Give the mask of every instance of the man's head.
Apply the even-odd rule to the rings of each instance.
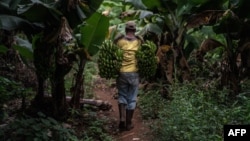
[[[133,21],[128,21],[126,24],[125,29],[127,33],[127,31],[131,31],[135,32],[136,30],[136,23]]]

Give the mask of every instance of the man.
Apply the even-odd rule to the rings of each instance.
[[[122,67],[120,69],[120,73],[116,81],[116,83],[118,91],[118,103],[120,120],[119,127],[120,131],[129,130],[133,129],[132,119],[134,111],[136,106],[136,102],[138,93],[139,81],[139,75],[137,72],[138,70],[137,65],[137,61],[135,55],[136,51],[138,50],[141,45],[143,41],[142,39],[135,35],[136,30],[136,26],[135,22],[131,21],[130,21],[126,23],[125,30],[126,35],[121,35],[117,37],[114,41],[114,43],[118,45],[123,51],[124,52],[123,57]]]

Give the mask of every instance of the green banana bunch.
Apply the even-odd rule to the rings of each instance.
[[[117,77],[122,64],[123,56],[123,50],[116,45],[110,40],[105,40],[101,46],[100,45],[99,55],[97,61],[98,66],[99,70],[99,73],[100,77],[108,79],[116,78]]]
[[[138,73],[139,73],[141,78],[145,78],[147,79],[155,75],[157,67],[157,59],[155,53],[157,49],[157,48],[156,44],[151,41],[149,41],[147,40],[146,42],[142,44],[140,48],[137,50],[136,54],[138,69]]]

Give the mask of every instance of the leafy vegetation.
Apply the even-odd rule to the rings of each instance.
[[[7,79],[9,78],[0,77],[0,98],[1,96],[0,103],[0,122],[1,122],[7,118],[8,118],[9,111],[5,110],[7,105],[6,105],[9,101],[18,100],[16,99],[20,99],[22,100],[21,107],[19,108],[25,109],[28,104],[27,105],[26,100],[29,101],[31,96],[33,93],[31,89],[26,88],[25,89],[21,83],[18,83],[12,80]]]
[[[38,113],[39,117],[35,118],[30,117],[26,116],[22,116],[22,118],[16,120],[10,124],[5,128],[1,130],[0,135],[1,139],[6,140],[14,140],[18,141],[25,140],[33,140],[46,141],[50,140],[65,141],[65,140],[74,141],[78,138],[74,135],[74,131],[71,129],[64,128],[59,122],[54,119],[47,117],[41,113]]]
[[[6,108],[8,102],[21,99],[24,110],[27,98],[32,98],[32,106],[37,108],[35,112],[44,111],[49,108],[50,112],[42,114],[37,117],[21,116],[1,130],[0,137],[6,140],[10,139],[17,140],[25,138],[32,140],[38,138],[42,140],[74,140],[78,138],[86,140],[112,140],[106,133],[102,126],[105,121],[97,119],[91,111],[81,109],[79,102],[81,97],[94,98],[92,76],[97,74],[95,55],[98,55],[99,47],[106,38],[112,39],[119,32],[123,33],[124,21],[133,20],[137,23],[137,31],[144,39],[154,42],[157,46],[156,54],[159,58],[158,70],[151,83],[157,83],[157,90],[141,91],[140,96],[139,106],[145,119],[153,119],[152,130],[159,140],[188,140],[192,141],[205,140],[223,140],[223,124],[249,124],[250,117],[249,112],[250,105],[249,90],[250,46],[249,41],[250,23],[248,10],[249,0],[236,1],[232,0],[209,0],[174,1],[168,0],[120,0],[116,1],[106,0],[57,0],[1,0],[0,5],[0,48],[1,66],[0,89],[0,122],[6,120],[9,114]],[[18,77],[5,77],[6,72],[24,74],[19,71],[24,68],[30,68],[37,75],[33,83],[37,83],[36,95],[25,83],[14,79]],[[81,123],[81,127],[86,124],[83,130],[76,130],[81,132],[77,133],[62,126],[61,122],[55,120],[49,116],[72,123]],[[71,102],[66,103],[66,95],[72,95]],[[47,93],[52,96],[51,100],[45,97]],[[25,67],[16,67],[10,63]],[[87,121],[81,122],[76,120],[83,119]],[[9,132],[13,132],[13,136],[9,136]],[[32,76],[28,71],[26,76]],[[89,117],[84,116],[91,113]],[[58,134],[63,135],[58,138]]]
[[[12,115],[17,112],[18,108],[14,109],[9,117],[10,107],[4,107],[9,106],[8,101],[18,100],[24,95],[28,94],[33,91],[25,88],[19,84],[6,78],[1,77],[1,94],[2,100],[1,117],[0,138],[4,140],[16,141],[21,140],[37,140],[46,141],[50,140],[63,141],[90,141],[99,140],[112,141],[112,138],[105,127],[107,123],[107,119],[99,119],[97,115],[96,110],[93,111],[93,107],[86,105],[80,109],[72,108],[68,110],[70,115],[67,121],[63,122],[58,121],[51,117],[49,117],[42,113],[39,113],[35,116],[31,116],[23,114],[23,108],[18,115]],[[86,63],[85,76],[85,85],[84,90],[86,94],[84,98],[95,98],[93,91],[94,82],[98,73],[96,68],[97,64],[90,61]],[[72,83],[72,79],[73,71],[66,76],[66,84]],[[11,120],[6,120],[9,118],[15,117],[17,119]],[[6,125],[5,123],[4,121],[8,121]],[[70,88],[68,85],[66,88]],[[27,101],[31,101],[28,98]]]
[[[194,81],[185,85],[176,83],[174,86],[170,87],[170,90],[172,94],[172,100],[163,99],[159,92],[155,91],[150,91],[140,95],[139,106],[142,112],[144,119],[154,119],[151,128],[156,138],[155,139],[159,141],[164,140],[168,140],[181,141],[185,140],[192,141],[200,141],[223,140],[223,125],[229,124],[229,125],[233,124],[234,125],[249,124],[249,120],[250,116],[249,114],[250,98],[249,91],[246,89],[249,89],[249,81],[242,84],[247,91],[238,95],[236,99],[233,100],[228,97],[228,89],[220,90],[216,89],[215,83],[210,85],[209,87],[206,86],[204,80],[201,81]]]

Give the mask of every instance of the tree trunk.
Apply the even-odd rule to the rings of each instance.
[[[74,108],[79,109],[80,107],[80,103],[81,93],[83,98],[84,94],[84,90],[83,88],[84,78],[83,74],[86,62],[86,59],[82,58],[81,58],[79,66],[79,69],[75,77],[75,81],[73,87],[71,88],[72,98],[70,102],[70,105]]]
[[[66,95],[65,90],[64,79],[65,75],[69,72],[68,63],[69,63],[68,59],[64,56],[63,51],[63,46],[61,40],[58,40],[57,47],[56,45],[55,62],[55,70],[51,77],[52,95],[52,99],[53,111],[52,111],[54,119],[63,120],[67,117],[67,110]]]
[[[66,98],[64,82],[64,75],[62,75],[61,68],[59,64],[57,64],[52,84],[52,94],[53,108],[53,116],[57,119],[65,119],[66,117],[67,109]]]
[[[42,105],[44,98],[44,84],[45,80],[37,74],[37,78],[38,84],[37,93],[35,97],[35,102],[40,105],[40,102]]]

